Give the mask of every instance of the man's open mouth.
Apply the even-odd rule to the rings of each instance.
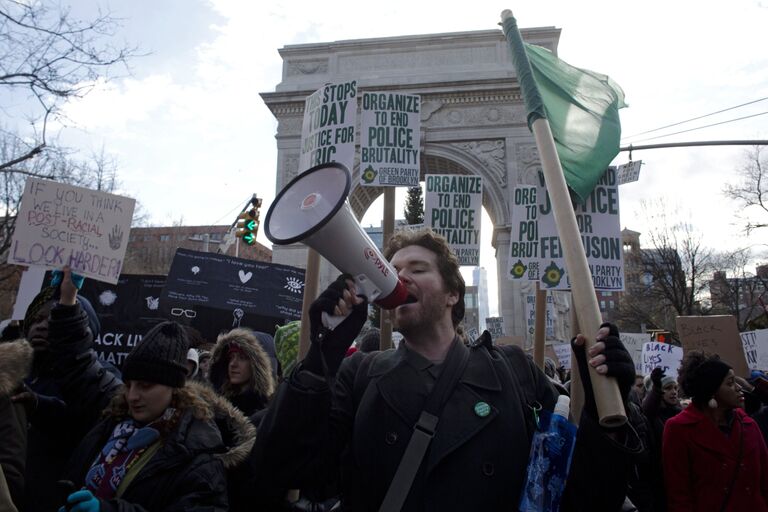
[[[418,302],[418,301],[414,295],[409,294],[406,299],[404,303],[405,304],[410,304]]]

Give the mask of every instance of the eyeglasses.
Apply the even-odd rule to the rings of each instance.
[[[191,319],[196,317],[196,313],[194,310],[179,308],[172,308],[170,312],[171,312],[171,315],[179,317],[184,316]]]

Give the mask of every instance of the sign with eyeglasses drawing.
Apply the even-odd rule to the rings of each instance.
[[[300,318],[304,283],[304,271],[295,267],[249,260],[218,254],[179,249],[176,253],[170,268],[165,288],[160,301],[160,308],[168,318],[195,326],[204,310],[226,311],[226,326],[223,318],[219,329],[241,326],[255,327],[250,321],[254,316],[267,317],[275,319],[294,320]]]

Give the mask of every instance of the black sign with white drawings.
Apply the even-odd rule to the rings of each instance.
[[[159,309],[160,296],[166,281],[165,276],[138,275],[121,274],[116,285],[85,278],[81,291],[77,294],[86,298],[92,305],[99,319],[101,328],[99,334],[94,341],[94,350],[101,359],[120,367],[128,353],[138,344],[146,332],[158,323],[164,320]],[[50,282],[51,273],[47,272],[43,282],[46,287]]]
[[[220,254],[178,249],[171,266],[160,303],[161,314],[169,318],[194,327],[200,331],[207,340],[214,341],[219,332],[240,326],[270,333],[274,332],[275,326],[300,318],[304,284],[304,271],[294,267],[231,257]]]

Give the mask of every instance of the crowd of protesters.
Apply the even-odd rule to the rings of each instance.
[[[45,288],[30,304],[23,322],[7,325],[0,344],[0,511],[150,511],[215,510],[488,511],[517,510],[526,480],[531,440],[538,426],[538,410],[552,410],[559,395],[583,385],[584,402],[573,456],[560,511],[768,511],[768,392],[768,381],[757,375],[745,381],[715,355],[687,352],[676,380],[658,369],[649,376],[638,376],[613,324],[603,324],[588,351],[585,336],[577,335],[571,342],[582,383],[576,385],[551,359],[540,370],[519,347],[492,345],[489,335],[471,341],[461,338],[465,287],[457,262],[444,240],[428,230],[395,234],[385,252],[409,292],[408,302],[393,311],[393,323],[404,339],[395,350],[379,351],[379,330],[368,326],[368,303],[348,276],[341,276],[314,301],[308,315],[311,343],[306,357],[296,363],[297,323],[280,327],[274,335],[235,328],[208,343],[195,330],[167,320],[150,329],[118,369],[98,358],[92,346],[101,326],[92,306],[77,290],[66,268],[60,285]],[[600,426],[588,368],[617,380],[629,422],[619,427]],[[429,435],[423,450],[414,447],[422,432]],[[323,323],[326,315],[340,318],[334,329]],[[680,391],[691,403],[681,405]]]

